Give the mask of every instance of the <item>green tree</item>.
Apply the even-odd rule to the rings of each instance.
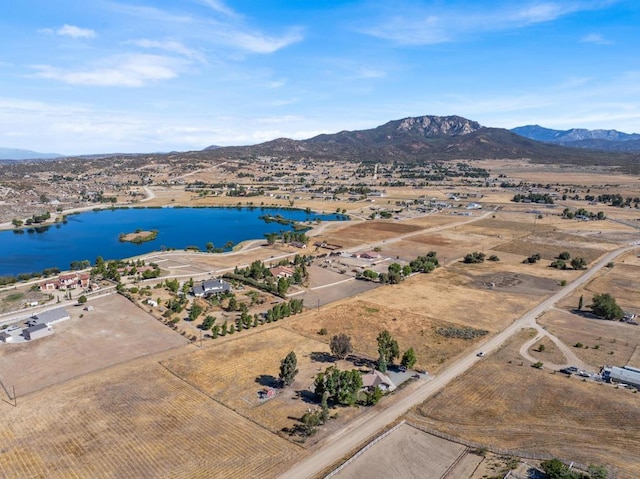
[[[621,318],[624,316],[624,312],[611,295],[607,293],[597,294],[593,297],[592,303],[590,307],[595,315],[610,320],[616,320]]]
[[[586,265],[586,261],[582,258],[581,257],[578,257],[571,259],[571,265],[574,270],[578,270],[585,269]]]
[[[277,287],[278,295],[283,296],[285,296],[287,291],[289,287],[289,283],[288,282],[285,278],[282,277],[278,279]]]
[[[203,307],[201,306],[194,300],[191,307],[189,312],[189,316],[188,316],[190,321],[195,321],[200,315],[203,311]]]
[[[227,310],[231,312],[233,311],[237,311],[238,309],[238,304],[236,299],[235,296],[231,296],[228,304]]]
[[[557,459],[552,459],[545,461],[541,462],[540,466],[545,473],[548,479],[578,479],[578,475],[569,470],[568,466],[561,461]]]
[[[87,301],[87,297],[85,295],[81,295],[77,300],[79,304],[85,304]]]
[[[314,382],[314,392],[318,397],[333,401],[335,403],[345,405],[354,405],[357,400],[358,393],[362,387],[362,376],[358,370],[339,371],[335,366],[331,366],[323,373],[318,374]]]
[[[285,358],[281,360],[279,377],[286,386],[290,385],[293,381],[295,377],[298,372],[297,365],[297,359],[295,354],[292,350]]]
[[[214,243],[211,242],[207,242],[205,246],[207,252],[211,253],[215,248]]]
[[[17,228],[23,225],[23,221],[19,219],[16,218],[12,220],[12,225]]]
[[[384,360],[385,371],[379,368],[382,372],[386,372],[386,366],[393,364],[393,360],[399,358],[399,347],[397,342],[390,334],[387,330],[382,330],[379,334],[377,338],[378,348],[379,357]]]
[[[401,365],[408,368],[413,368],[416,362],[417,362],[417,358],[414,350],[411,346],[409,349],[405,351],[402,357],[401,361]]]
[[[570,259],[571,258],[571,254],[565,250],[558,255],[558,259],[563,260],[565,261]]]
[[[354,350],[351,343],[351,338],[345,334],[341,333],[333,336],[330,342],[330,349],[332,354],[339,359],[343,359]]]

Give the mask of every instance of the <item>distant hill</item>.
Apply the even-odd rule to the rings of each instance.
[[[337,159],[368,162],[380,162],[393,161],[410,162],[415,161],[422,162],[463,159],[528,159],[539,162],[605,165],[630,165],[640,168],[640,155],[632,153],[604,154],[600,152],[561,146],[533,140],[505,129],[485,127],[474,121],[457,116],[420,116],[391,121],[373,129],[325,134],[304,140],[281,138],[255,145],[236,147],[223,147],[206,151],[208,156],[222,158],[249,158],[253,156],[268,156],[294,158]]]
[[[60,154],[54,153],[41,153],[33,151],[21,149],[5,148],[0,148],[0,160],[20,160],[43,159],[53,159],[65,156]]]
[[[511,131],[524,137],[538,141],[573,147],[610,151],[640,151],[640,134],[635,133],[631,134],[620,132],[616,130],[606,130],[600,129],[592,130],[575,128],[568,130],[557,130],[545,128],[538,125],[529,125],[513,128]]]

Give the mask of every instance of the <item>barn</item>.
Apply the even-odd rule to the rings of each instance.
[[[608,382],[627,384],[640,389],[640,369],[627,366],[622,368],[613,366],[614,367],[605,367],[602,372],[603,379]]]
[[[53,330],[49,328],[46,324],[41,323],[27,328],[23,330],[23,335],[26,340],[30,340],[37,339],[48,336],[53,334]]]
[[[32,316],[32,318],[26,323],[30,326],[34,326],[40,324],[44,324],[48,327],[58,322],[69,320],[70,316],[68,312],[63,308],[57,308],[55,309],[47,310],[36,314]]]

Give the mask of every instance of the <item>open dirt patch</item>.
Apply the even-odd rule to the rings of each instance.
[[[51,336],[24,343],[0,345],[0,378],[6,386],[15,386],[17,394],[21,395],[106,367],[146,355],[185,345],[188,341],[164,325],[120,295],[111,295],[88,302],[94,309],[89,312],[79,307],[66,307],[72,319],[53,325],[55,333]]]
[[[336,477],[342,479],[357,479],[367,477],[388,477],[398,478],[419,477],[423,479],[440,479],[450,466],[460,457],[467,454],[465,446],[450,442],[425,433],[408,425],[404,424],[377,443],[343,469]],[[477,464],[482,459],[478,456],[471,456]],[[454,477],[469,477],[462,475],[457,475]]]
[[[560,289],[558,281],[550,278],[543,278],[526,274],[514,272],[501,272],[482,275],[474,276],[473,286],[479,288],[500,291],[507,291],[515,293],[540,295],[554,292]]]
[[[410,415],[410,419],[451,435],[505,449],[541,452],[584,463],[606,464],[618,468],[620,478],[634,478],[640,476],[640,456],[628,452],[640,449],[640,436],[636,433],[640,427],[640,416],[637,412],[638,395],[626,389],[616,389],[608,385],[582,381],[545,370],[536,370],[521,361],[518,354],[519,347],[530,337],[530,332],[522,332],[497,352],[478,363],[439,393],[415,409]]]

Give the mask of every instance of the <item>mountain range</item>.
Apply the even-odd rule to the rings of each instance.
[[[404,162],[467,159],[525,159],[545,163],[562,163],[629,166],[640,168],[640,154],[633,152],[607,152],[575,148],[534,140],[506,129],[485,127],[474,121],[457,116],[420,116],[391,121],[372,129],[353,131],[343,131],[333,134],[322,134],[309,139],[297,140],[282,138],[251,146],[222,147],[206,150],[207,154],[216,157],[249,158],[253,156],[269,156],[294,158],[339,159],[369,162],[400,161]]]
[[[0,160],[22,160],[45,159],[52,159],[59,158],[65,156],[55,153],[42,153],[29,150],[9,148],[4,148],[0,147]]]
[[[616,130],[606,130],[600,129],[592,130],[575,128],[567,130],[556,130],[542,127],[538,125],[527,125],[511,129],[511,131],[524,137],[538,141],[566,146],[609,151],[640,151],[640,134],[635,133],[631,134],[620,132]]]

